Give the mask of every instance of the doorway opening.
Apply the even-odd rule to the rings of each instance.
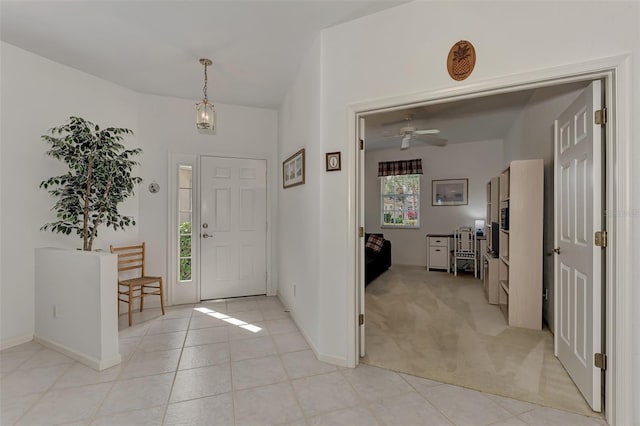
[[[398,102],[390,103],[378,102],[374,104],[362,105],[353,109],[354,115],[357,119],[354,133],[359,138],[370,140],[364,125],[368,118],[380,113],[394,113],[401,116],[406,116],[408,110],[430,106],[441,107],[464,100],[474,100],[491,94],[524,92],[525,90],[564,85],[570,83],[585,86],[589,80],[603,79],[607,99],[611,99],[613,92],[612,72],[601,72],[588,75],[578,75],[569,80],[565,79],[552,81],[547,80],[538,82],[534,84],[525,84],[490,91],[480,91],[473,93],[464,93],[459,96],[424,96],[421,101],[406,102]],[[366,199],[368,192],[364,185],[366,173],[365,153],[355,154],[356,162],[356,190],[358,194],[356,198],[356,223],[360,224],[363,228],[367,226]],[[357,252],[355,257],[357,266],[355,270],[358,286],[356,294],[356,312],[365,315],[364,264],[364,242],[361,238],[354,246]],[[613,337],[613,314],[612,310],[607,310],[606,316],[603,320],[603,333],[606,328],[606,347],[614,351],[610,344]],[[357,358],[355,363],[359,363],[359,356],[366,354],[365,347],[364,326],[356,326],[356,336],[355,341],[360,343],[356,350]],[[613,183],[610,176],[613,168],[607,168],[606,186],[607,190],[606,205],[610,207],[613,199],[611,189]],[[611,373],[607,371],[605,375],[608,390],[613,390]],[[611,125],[606,131],[608,142],[613,142],[614,129]],[[611,144],[607,149],[607,160],[609,165],[614,156]],[[614,271],[607,267],[606,279],[607,283],[611,281]],[[611,407],[612,392],[607,391],[607,407]],[[606,286],[607,300],[610,300],[611,290],[610,286]],[[611,266],[612,256],[607,255],[607,266]],[[547,308],[547,317],[553,323],[553,317]],[[422,231],[422,246],[425,246],[424,238],[427,232]],[[429,218],[423,214],[421,221],[427,222]],[[435,126],[426,123],[424,127],[430,129]],[[484,213],[477,213],[478,218],[484,217]],[[430,192],[430,188],[426,193],[428,199]],[[609,104],[610,112],[614,104]],[[545,213],[545,223],[549,222]],[[548,135],[552,134],[550,126]],[[545,191],[546,198],[550,192]],[[549,233],[547,227],[544,233]],[[516,159],[513,155],[509,159]],[[498,174],[502,170],[495,170]],[[378,205],[380,195],[378,191]],[[379,207],[375,215],[379,214]],[[475,214],[471,218],[476,219]],[[484,181],[482,185],[488,183]]]

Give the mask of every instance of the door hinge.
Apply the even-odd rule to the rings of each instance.
[[[606,370],[607,366],[607,358],[606,354],[600,353],[595,353],[594,356],[594,366],[602,370]]]
[[[364,237],[364,229],[363,227],[359,227],[359,237],[362,238]]]
[[[599,231],[595,232],[595,245],[604,248],[606,248],[608,243],[608,238],[607,231]]]
[[[607,122],[607,109],[605,108],[601,108],[603,109],[597,110],[594,113],[595,124],[598,125],[605,125]]]
[[[365,140],[361,139],[359,141],[359,146],[360,150],[363,150],[364,148],[364,141]]]
[[[359,325],[364,325],[364,314],[359,314]]]

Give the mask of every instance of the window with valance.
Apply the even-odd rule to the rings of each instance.
[[[420,159],[406,160],[383,162],[379,162],[378,175],[381,179],[381,227],[416,228],[420,226],[420,176],[423,172],[421,158]]]

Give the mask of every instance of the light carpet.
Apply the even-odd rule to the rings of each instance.
[[[553,336],[547,328],[540,331],[508,327],[499,307],[487,303],[481,281],[468,274],[455,276],[444,272],[427,271],[420,267],[394,266],[366,287],[366,356],[362,359],[364,363],[439,381],[586,415],[601,416],[591,410],[553,352]]]

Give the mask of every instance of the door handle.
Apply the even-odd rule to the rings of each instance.
[[[213,235],[207,234],[208,233],[203,233],[202,236],[202,238],[206,239],[207,238],[213,238]]]
[[[553,251],[554,253],[559,255],[561,252],[559,247],[557,247],[553,249]]]

